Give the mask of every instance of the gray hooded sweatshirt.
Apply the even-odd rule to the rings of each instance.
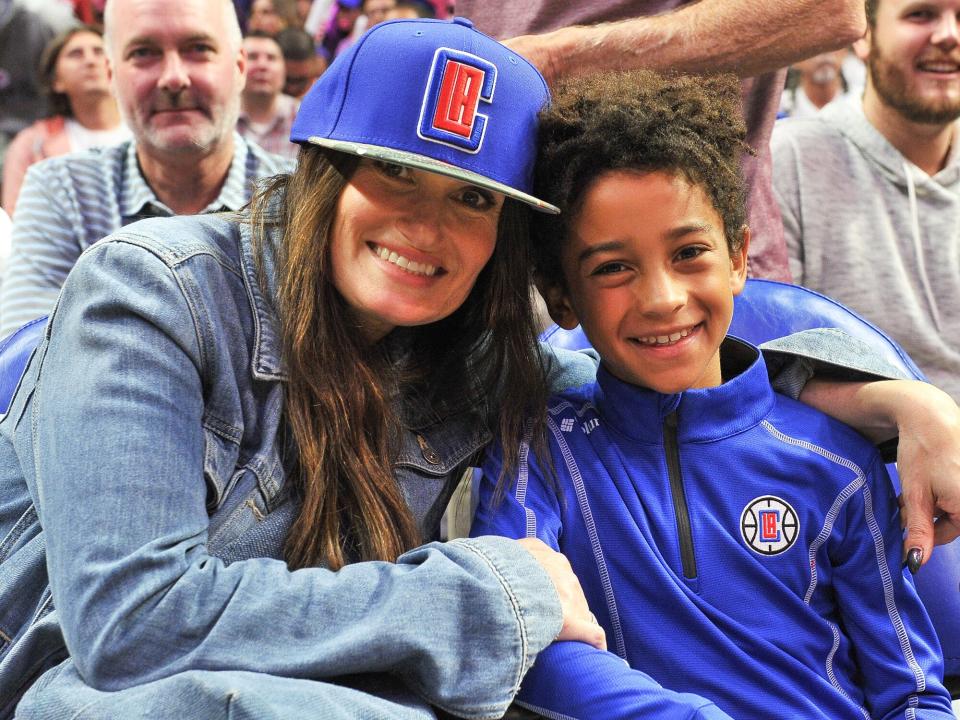
[[[907,160],[866,120],[859,97],[827,107],[815,118],[782,121],[775,127],[772,138],[775,193],[780,204],[794,281],[841,301],[888,333],[903,347],[932,382],[960,401],[960,152],[954,142],[945,168],[932,177]]]

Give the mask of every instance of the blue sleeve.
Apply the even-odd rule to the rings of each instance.
[[[692,694],[674,692],[663,687],[647,674],[628,667],[624,660],[610,652],[602,651],[580,642],[555,642],[539,654],[533,666],[524,679],[517,700],[521,705],[552,718],[574,718],[578,720],[635,720],[645,718],[660,720],[730,720],[729,716],[710,701]]]
[[[842,531],[830,551],[835,590],[844,628],[852,642],[870,715],[878,720],[908,718],[954,720],[949,694],[942,685],[943,661],[937,637],[911,579],[901,565],[901,533],[897,500],[888,474],[878,455],[860,479],[863,485],[851,496],[844,509]]]
[[[660,720],[728,720],[728,716],[709,701],[695,695],[678,693],[665,689],[645,673],[632,669],[617,655],[577,642],[555,642],[539,654],[532,668],[524,678],[518,698],[519,703],[550,718],[633,720],[640,718],[656,718]],[[526,445],[521,448],[519,466],[509,480],[501,498],[497,497],[496,488],[502,465],[502,448],[497,444],[488,449],[483,463],[478,506],[472,529],[472,535],[499,534],[515,538],[537,537],[558,551],[563,531],[562,506],[556,490],[544,477]]]

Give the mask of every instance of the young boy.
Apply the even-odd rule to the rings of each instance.
[[[551,398],[545,442],[525,444],[518,473],[498,489],[501,450],[489,452],[474,532],[537,537],[567,555],[607,636],[609,654],[578,643],[556,643],[542,653],[523,683],[520,701],[550,718],[705,718],[703,696],[733,718],[849,719],[878,718],[952,718],[937,639],[916,593],[900,567],[900,529],[896,498],[883,464],[872,446],[850,429],[772,390],[758,350],[727,336],[735,296],[745,284],[748,239],[738,167],[745,134],[739,108],[739,86],[730,78],[684,78],[635,73],[588,77],[564,87],[542,117],[537,193],[564,212],[536,225],[539,285],[552,316],[564,329],[580,325],[603,361],[596,382]]]

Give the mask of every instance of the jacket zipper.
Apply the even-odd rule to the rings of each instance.
[[[683,576],[687,579],[693,579],[697,578],[697,572],[692,533],[684,485],[681,471],[679,449],[677,438],[678,430],[678,414],[676,409],[665,418],[664,427],[664,447],[680,546]]]

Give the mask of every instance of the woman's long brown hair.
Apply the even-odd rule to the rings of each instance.
[[[464,305],[450,317],[430,325],[407,329],[409,351],[400,364],[389,356],[387,339],[371,346],[365,343],[332,280],[328,247],[338,199],[356,164],[355,158],[307,146],[300,153],[296,172],[277,177],[252,199],[251,213],[254,241],[262,254],[269,226],[283,233],[274,250],[277,257],[276,299],[286,371],[285,418],[298,454],[290,478],[301,501],[301,510],[288,535],[284,555],[292,568],[322,565],[336,570],[351,560],[392,560],[421,542],[420,532],[391,471],[403,422],[404,399],[415,398],[438,418],[468,406],[478,410],[504,441],[506,469],[514,466],[526,416],[544,407],[546,395],[544,375],[529,298],[531,265],[526,210],[508,200],[501,215],[496,248]],[[498,402],[509,393],[510,404]]]

